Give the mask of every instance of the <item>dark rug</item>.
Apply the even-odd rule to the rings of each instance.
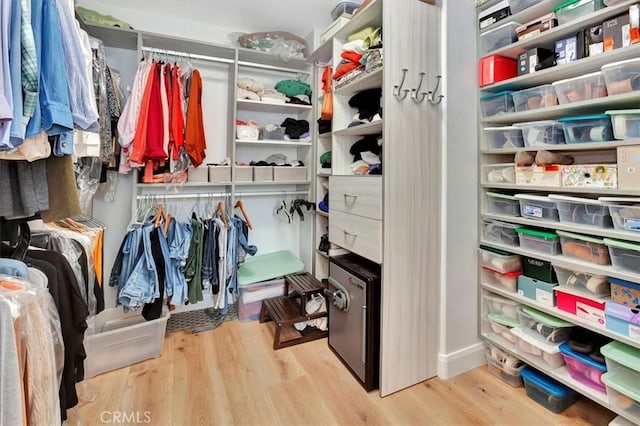
[[[229,305],[227,314],[222,314],[218,309],[208,308],[175,314],[171,314],[167,324],[166,333],[170,333],[179,331],[192,330],[196,333],[213,330],[226,321],[238,320],[236,305]]]

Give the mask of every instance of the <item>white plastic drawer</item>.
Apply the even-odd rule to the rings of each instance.
[[[350,177],[334,176],[330,178],[329,199],[330,210],[344,212],[378,220],[382,220],[382,181],[381,177]]]
[[[359,216],[334,210],[332,206],[330,211],[329,228],[329,241],[373,261],[377,263],[382,263],[382,221]]]

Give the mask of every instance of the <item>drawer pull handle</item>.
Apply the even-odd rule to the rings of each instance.
[[[358,198],[358,195],[352,194],[345,194],[347,193],[343,194],[344,198],[354,198],[354,199]]]
[[[346,237],[347,236],[351,236],[356,237],[359,235],[354,233],[353,233],[346,231],[348,230],[343,230],[343,231]]]

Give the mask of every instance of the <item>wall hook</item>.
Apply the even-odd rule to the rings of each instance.
[[[443,98],[444,98],[444,95],[439,95],[436,97],[440,84],[442,76],[438,75],[437,77],[436,75],[436,85],[433,91],[428,92],[429,96],[428,101],[431,105],[437,105],[441,103]]]
[[[401,70],[403,74],[402,79],[399,85],[394,85],[393,95],[399,100],[401,101],[405,99],[410,91],[409,89],[404,89],[403,91],[403,87],[405,82],[408,69],[404,68]],[[404,92],[404,95],[401,95],[401,92]]]
[[[420,79],[419,83],[416,89],[412,89],[412,95],[411,97],[414,102],[419,103],[423,102],[426,97],[429,94],[426,92],[420,92],[426,73],[422,72],[419,73]],[[420,97],[419,99],[419,95],[423,95]]]

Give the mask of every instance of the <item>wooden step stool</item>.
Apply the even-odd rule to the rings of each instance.
[[[310,297],[316,294],[323,295],[324,289],[323,284],[315,279],[308,273],[285,276],[285,296],[264,300],[261,307],[260,318],[260,324],[273,320],[275,324],[274,345],[275,350],[326,337],[329,332],[313,328],[302,333],[295,329],[294,323],[327,317],[327,312],[311,314],[306,313],[306,304]]]

